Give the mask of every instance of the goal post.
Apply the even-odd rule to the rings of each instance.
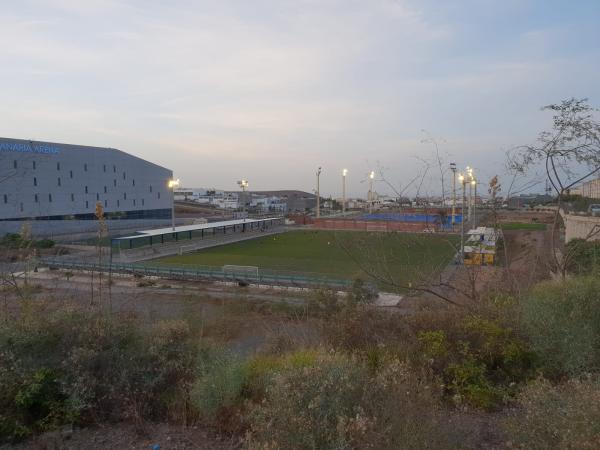
[[[248,277],[258,278],[259,272],[259,267],[257,266],[228,265],[224,265],[223,270],[224,274],[233,275],[242,275]]]

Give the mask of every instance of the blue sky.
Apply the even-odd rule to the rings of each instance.
[[[312,191],[316,167],[323,166],[322,184],[325,194],[340,195],[342,167],[349,168],[349,193],[364,196],[366,172],[380,165],[391,183],[404,186],[423,166],[415,156],[431,160],[433,145],[424,142],[423,128],[437,138],[445,160],[476,167],[481,179],[503,174],[504,151],[518,144],[532,143],[538,132],[549,125],[549,114],[540,112],[540,106],[569,97],[589,97],[592,104],[600,107],[600,1],[508,0],[361,0],[146,1],[106,0],[6,0],[0,12],[0,118],[0,136],[115,147],[173,169],[184,185],[235,189],[237,179],[248,177],[252,189],[298,188]],[[425,192],[439,192],[439,183],[433,175],[424,182]],[[388,192],[383,183],[377,183],[377,191]]]

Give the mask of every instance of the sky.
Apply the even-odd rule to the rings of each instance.
[[[471,165],[481,181],[498,174],[505,183],[504,152],[517,145],[533,143],[539,131],[550,127],[550,116],[539,107],[571,97],[588,97],[591,104],[600,107],[600,0],[559,0],[171,0],[1,0],[0,15],[0,136],[117,148],[169,168],[184,186],[234,190],[238,179],[247,178],[251,190],[282,189],[315,190],[317,167],[322,167],[321,194],[339,196],[342,189],[342,168],[348,168],[347,195],[366,197],[368,171],[376,170],[375,190],[384,194],[403,190],[433,158],[436,140],[444,166],[453,161],[460,168]],[[434,194],[440,192],[439,169],[432,166],[423,181],[422,192]]]

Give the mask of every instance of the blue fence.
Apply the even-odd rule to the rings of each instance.
[[[383,213],[373,213],[371,214],[362,214],[355,219],[360,220],[375,220],[401,222],[415,222],[424,223],[439,224],[444,228],[451,228],[452,222],[452,218],[451,214],[446,215],[442,222],[440,214],[413,214]],[[462,224],[462,215],[456,213],[455,218],[455,224]]]

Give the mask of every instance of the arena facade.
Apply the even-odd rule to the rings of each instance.
[[[168,187],[168,180],[172,178],[172,171],[117,149],[4,138],[0,138],[0,231],[11,231],[1,223],[25,221],[53,223],[52,228],[77,229],[74,223],[95,219],[95,209],[98,202],[102,205],[108,220],[136,219],[140,220],[171,219],[172,192]],[[63,226],[56,226],[63,221]]]

